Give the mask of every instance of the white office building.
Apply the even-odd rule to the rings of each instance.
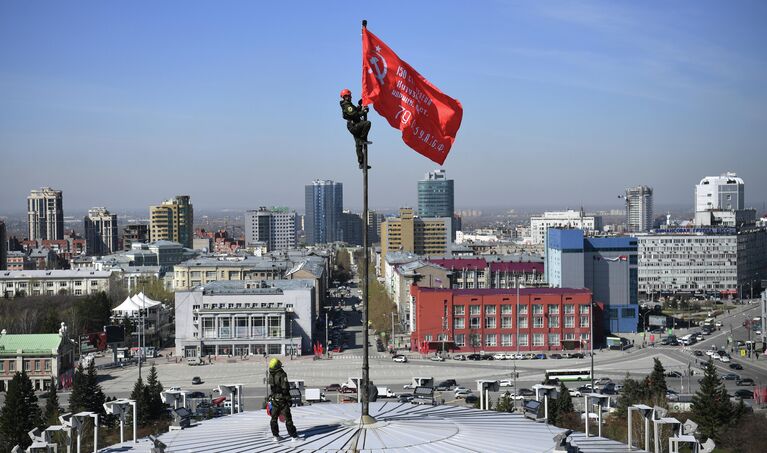
[[[272,355],[306,354],[312,351],[313,330],[316,314],[313,302],[316,282],[309,280],[272,280],[268,281],[224,281],[207,284],[188,291],[177,291],[175,297],[176,353],[182,357],[233,356],[259,355],[265,353]]]
[[[246,246],[250,247],[260,243],[266,244],[268,251],[290,249],[296,247],[296,213],[285,208],[273,208],[269,209],[262,207],[257,210],[250,210],[245,213],[245,230]]]
[[[585,215],[583,211],[567,210],[568,211],[546,212],[541,216],[535,216],[531,217],[531,242],[534,244],[544,244],[548,228],[576,228],[588,231],[599,231],[602,227],[602,217],[594,215]]]
[[[65,294],[79,296],[91,295],[100,292],[109,292],[112,271],[81,270],[20,270],[16,271],[0,271],[0,295],[5,298],[22,297],[30,295],[54,295]]]
[[[744,209],[744,189],[745,185],[743,179],[736,176],[736,173],[728,172],[718,176],[709,176],[705,177],[696,185],[695,192],[695,212],[714,210],[740,210]]]

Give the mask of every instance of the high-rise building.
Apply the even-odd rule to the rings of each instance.
[[[395,251],[411,252],[421,256],[442,255],[446,254],[450,243],[451,217],[427,218],[422,218],[415,215],[412,208],[401,208],[399,217],[387,218],[381,225],[381,250],[382,258],[385,259],[387,253]]]
[[[445,170],[440,169],[427,173],[423,180],[418,181],[418,216],[423,218],[430,217],[452,217],[454,213],[454,181],[446,178]]]
[[[380,241],[380,225],[385,219],[384,215],[372,210],[368,210],[368,240],[370,244],[376,243]]]
[[[167,200],[156,206],[150,206],[150,241],[166,240],[181,243],[184,247],[193,248],[193,206],[188,195],[179,195],[172,199]]]
[[[338,236],[343,205],[343,184],[329,180],[316,180],[305,186],[305,214],[304,225],[307,244],[317,244],[333,242],[339,240]]]
[[[628,230],[632,232],[638,232],[649,231],[653,225],[653,188],[643,185],[638,187],[627,188],[625,192],[626,212],[626,218]]]
[[[107,255],[118,251],[118,237],[117,214],[111,214],[105,207],[98,207],[89,210],[88,214],[84,219],[84,224],[86,244],[86,255]]]
[[[700,212],[714,210],[740,210],[744,209],[744,181],[731,172],[727,172],[719,176],[709,176],[705,177],[696,185],[695,194],[695,211]]]
[[[5,223],[2,221],[0,221],[0,270],[7,270],[7,254],[8,250],[7,233]]]
[[[60,240],[64,239],[64,226],[63,203],[62,191],[46,187],[38,190],[32,190],[27,200],[28,204],[28,239],[33,240]]]
[[[265,243],[268,251],[277,250],[287,250],[296,246],[296,213],[285,208],[271,208],[261,207],[257,210],[250,210],[245,212],[245,233],[246,247],[259,243]]]
[[[123,228],[122,247],[123,250],[131,250],[133,243],[147,243],[149,240],[149,225],[145,224],[130,224]]]
[[[340,224],[339,240],[351,245],[363,245],[363,221],[361,216],[357,214],[345,211],[341,213]],[[369,243],[373,243],[372,242],[369,238]]]

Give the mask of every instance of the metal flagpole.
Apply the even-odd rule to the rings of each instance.
[[[363,329],[363,355],[362,378],[363,383],[360,394],[361,406],[361,421],[363,425],[376,422],[369,414],[369,385],[370,381],[369,376],[369,297],[369,237],[368,230],[369,226],[368,211],[368,150],[367,143],[363,143],[363,217],[364,221],[363,236],[364,257],[363,274],[363,315],[362,319]],[[362,28],[366,30],[367,20],[362,20]]]

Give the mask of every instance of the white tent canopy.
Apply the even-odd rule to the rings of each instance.
[[[139,310],[147,308],[148,309],[161,305],[161,302],[153,300],[142,292],[131,297],[126,298],[120,305],[112,309],[113,314],[120,316],[131,316],[138,315]]]

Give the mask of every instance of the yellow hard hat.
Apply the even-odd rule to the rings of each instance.
[[[272,358],[269,363],[269,369],[276,369],[281,367],[281,362],[280,360],[276,358]]]

